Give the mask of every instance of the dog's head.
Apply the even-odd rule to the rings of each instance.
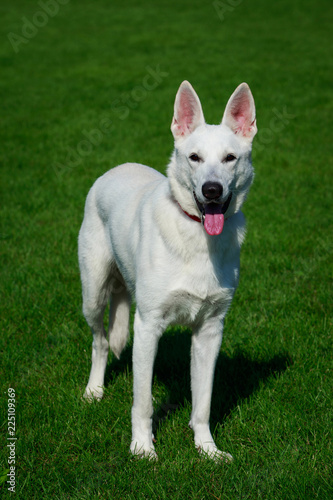
[[[240,210],[251,185],[254,176],[251,158],[252,141],[257,131],[255,115],[255,106],[253,97],[249,87],[245,82],[239,85],[228,101],[221,124],[217,125],[206,125],[200,101],[192,86],[185,80],[181,85],[176,96],[172,123],[171,128],[175,141],[175,149],[167,171],[173,196],[186,213],[199,216],[203,220],[206,232],[210,235],[216,235],[222,232],[224,220]]]

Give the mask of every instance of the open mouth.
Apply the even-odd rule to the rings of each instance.
[[[221,234],[223,229],[224,223],[224,215],[227,211],[231,201],[232,197],[232,193],[230,193],[227,199],[224,203],[219,203],[211,202],[206,204],[202,204],[197,198],[195,192],[193,191],[194,198],[197,204],[198,208],[202,215],[202,221],[207,234],[212,235],[217,235]]]

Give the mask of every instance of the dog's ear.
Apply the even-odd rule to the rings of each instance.
[[[200,125],[204,124],[205,121],[200,101],[196,93],[191,85],[188,81],[184,81],[180,86],[175,99],[174,111],[174,115],[171,126],[171,130],[175,140],[182,138],[184,138],[190,134]]]
[[[255,105],[253,97],[249,87],[245,82],[239,85],[231,96],[227,104],[222,120],[222,124],[227,126],[236,134],[238,134],[252,141],[257,131],[255,111]]]

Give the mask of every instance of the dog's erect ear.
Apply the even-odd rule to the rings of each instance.
[[[227,104],[222,120],[222,124],[227,126],[236,134],[238,134],[251,141],[257,132],[255,109],[255,105],[253,97],[249,87],[245,82],[239,85],[231,96]]]
[[[204,124],[205,122],[200,101],[196,93],[190,83],[184,80],[180,86],[176,96],[174,108],[174,115],[171,126],[171,130],[175,140],[182,138],[184,138],[190,134],[200,125]]]

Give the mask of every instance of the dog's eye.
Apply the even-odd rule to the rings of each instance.
[[[196,154],[194,154],[194,153],[190,155],[189,158],[191,161],[198,162],[200,161],[200,157]]]
[[[236,158],[233,154],[229,154],[226,156],[224,161],[227,162],[231,162],[235,160]]]

